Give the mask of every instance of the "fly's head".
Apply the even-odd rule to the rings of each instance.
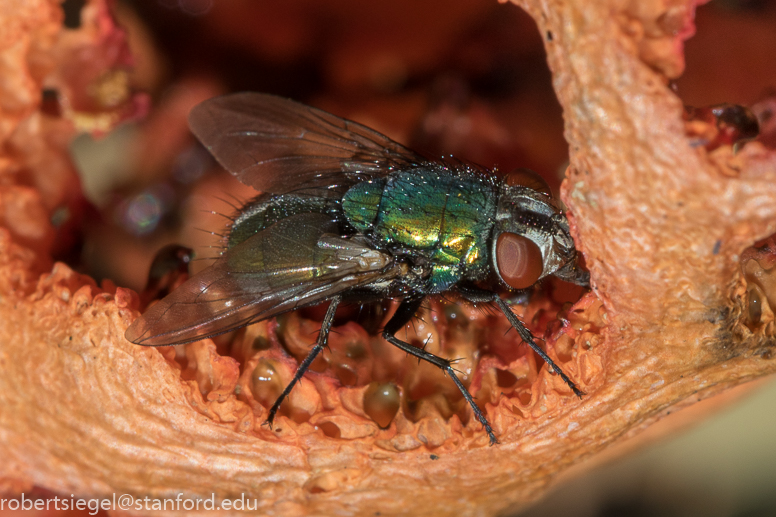
[[[526,169],[518,169],[505,177],[501,185],[495,225],[493,230],[491,256],[493,268],[500,281],[509,288],[518,290],[527,288],[546,276],[553,275],[563,280],[582,285],[588,285],[589,274],[581,269],[577,263],[577,254],[571,237],[567,218],[551,195],[550,189],[540,176]]]

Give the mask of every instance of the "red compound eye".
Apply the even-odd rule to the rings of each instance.
[[[522,186],[530,188],[551,197],[552,193],[550,188],[546,181],[538,174],[530,169],[523,168],[519,168],[512,171],[503,178],[508,186]]]
[[[496,265],[500,276],[509,286],[515,289],[524,289],[534,284],[542,274],[543,266],[542,254],[538,246],[532,240],[517,234],[504,232],[499,235],[496,246]]]

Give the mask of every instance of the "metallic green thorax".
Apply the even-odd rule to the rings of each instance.
[[[349,189],[342,200],[342,208],[349,223],[359,231],[369,235],[393,250],[406,249],[408,253],[421,252],[428,258],[431,269],[430,292],[441,292],[462,279],[477,279],[483,276],[489,267],[488,258],[488,241],[496,213],[497,189],[491,179],[465,172],[451,174],[448,170],[414,169],[410,171],[395,173],[387,178],[362,182]]]

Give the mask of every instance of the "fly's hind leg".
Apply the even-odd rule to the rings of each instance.
[[[470,405],[476,418],[484,427],[489,437],[491,445],[499,443],[489,423],[467,389],[460,380],[453,369],[449,360],[441,358],[396,338],[395,334],[413,318],[421,306],[423,298],[410,300],[406,300],[401,303],[393,316],[385,325],[382,335],[385,340],[402,350],[418,358],[426,361],[438,367],[450,376],[466,400]]]
[[[329,335],[336,310],[342,298],[338,296],[332,299],[322,322],[317,342],[299,366],[293,378],[277,399],[270,410],[267,418],[264,423],[271,428],[276,414],[282,403],[290,393],[296,383],[300,380],[311,364],[322,350],[326,347]]]

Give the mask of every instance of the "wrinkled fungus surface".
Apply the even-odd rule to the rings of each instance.
[[[545,42],[556,91],[564,110],[571,162],[562,188],[578,246],[592,275],[592,291],[564,297],[562,286],[551,284],[516,310],[563,369],[586,394],[581,400],[524,345],[500,315],[447,300],[433,300],[406,333],[407,341],[458,361],[455,366],[487,415],[501,443],[494,448],[450,380],[428,364],[418,364],[365,329],[379,326],[394,308],[385,306],[362,325],[346,315],[336,320],[329,347],[283,404],[273,429],[262,425],[269,408],[310,347],[321,316],[314,308],[265,321],[223,339],[155,349],[128,344],[123,333],[142,308],[138,294],[105,281],[102,286],[51,259],[63,230],[52,225],[52,213],[78,214],[79,184],[65,148],[76,127],[98,132],[142,111],[143,99],[124,88],[121,73],[130,61],[121,35],[102,0],[87,1],[79,29],[64,31],[58,2],[24,0],[0,13],[0,276],[0,485],[12,494],[38,485],[54,492],[103,497],[118,492],[156,496],[185,495],[257,498],[262,511],[280,514],[401,514],[410,507],[414,515],[489,514],[524,505],[539,497],[560,473],[657,421],[669,408],[680,407],[776,370],[773,357],[776,292],[776,245],[767,237],[776,231],[776,152],[757,140],[735,151],[730,145],[692,146],[692,136],[705,133],[700,119],[688,134],[681,103],[666,84],[683,71],[682,42],[692,34],[695,2],[588,2],[584,0],[517,2],[535,18]]]

